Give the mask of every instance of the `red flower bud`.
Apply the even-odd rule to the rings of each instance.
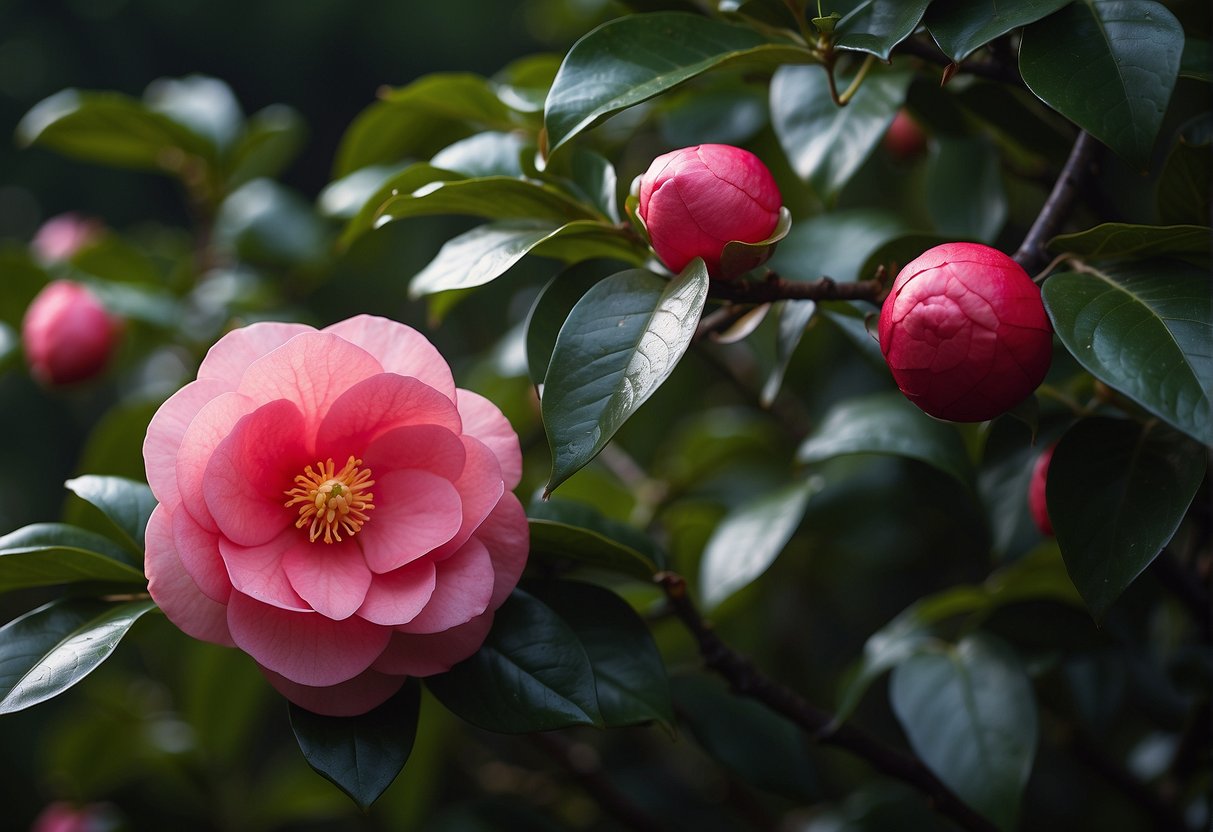
[[[26,311],[22,325],[22,339],[27,361],[34,376],[45,384],[67,384],[88,379],[97,374],[107,362],[116,344],[120,328],[120,321],[109,314],[92,291],[80,284],[65,280],[49,283],[34,299]]]
[[[891,156],[900,161],[909,161],[922,155],[926,149],[926,136],[921,128],[905,109],[900,109],[887,130],[883,140],[884,147]]]
[[[721,274],[720,260],[725,245],[732,241],[755,243],[768,239],[777,225],[782,199],[773,177],[765,165],[752,153],[730,145],[705,144],[669,152],[656,158],[640,180],[638,212],[648,231],[653,248],[664,264],[674,272],[680,272],[694,257],[702,257],[712,277],[733,277]]]
[[[879,334],[881,350],[901,391],[922,410],[935,417],[959,422],[982,421],[1000,415],[1028,396],[1042,382],[1051,361],[1052,332],[1039,289],[1015,261],[991,247],[970,243],[949,243],[932,248],[905,266],[896,279],[880,313]]]
[[[104,225],[97,219],[85,217],[76,213],[70,212],[58,215],[46,221],[37,231],[31,244],[35,253],[42,262],[53,263],[68,260],[80,249],[96,240],[104,231]]]
[[[1033,467],[1028,492],[1028,501],[1030,512],[1035,523],[1042,535],[1051,536],[1055,533],[1049,516],[1046,498],[1046,486],[1049,467],[1055,446],[1050,446],[1037,458]]]

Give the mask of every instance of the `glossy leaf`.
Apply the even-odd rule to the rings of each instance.
[[[215,156],[225,156],[244,127],[244,116],[230,85],[216,78],[195,74],[181,78],[159,78],[148,85],[144,95],[145,102],[152,111],[164,114],[209,144]]]
[[[237,253],[242,259],[255,263],[280,266],[317,263],[329,255],[328,232],[309,204],[297,193],[269,179],[261,178],[247,183],[227,196],[221,205],[215,219],[214,236],[217,245]]]
[[[929,417],[897,392],[887,392],[845,399],[831,408],[814,431],[803,442],[797,452],[798,462],[814,463],[845,454],[868,453],[906,457],[924,462],[955,478],[963,484],[971,482],[972,473],[962,440],[954,427]]]
[[[579,39],[567,54],[552,85],[545,107],[545,123],[550,154],[576,135],[617,112],[647,100],[709,70],[724,67],[774,67],[784,63],[813,61],[810,51],[789,43],[771,43],[753,30],[682,12],[623,16],[600,26]]]
[[[769,266],[785,278],[806,281],[828,277],[840,283],[873,276],[862,269],[871,254],[887,241],[901,236],[909,231],[904,221],[891,212],[871,209],[850,209],[816,215],[797,221],[772,256]]]
[[[1092,418],[1079,421],[1058,443],[1048,471],[1047,500],[1057,539],[1071,577],[1095,617],[1100,620],[1108,608],[1151,562],[1171,539],[1191,503],[1206,471],[1206,452],[1198,444],[1156,422],[1142,427],[1132,421]]]
[[[1100,268],[1052,275],[1042,287],[1045,305],[1058,336],[1083,367],[1108,385],[1130,397],[1151,412],[1205,444],[1213,446],[1213,410],[1210,403],[1209,379],[1213,377],[1213,314],[1209,276],[1203,269],[1174,262],[1156,261],[1105,265]]]
[[[946,237],[968,239],[991,243],[996,239],[1007,218],[1008,206],[1001,174],[1001,164],[998,149],[989,141],[979,138],[940,138],[933,146],[927,172],[926,189],[927,208],[937,231]]]
[[[475,179],[439,180],[430,182],[411,192],[401,192],[390,197],[378,207],[373,222],[375,228],[390,221],[416,216],[443,214],[476,216],[490,219],[507,218],[523,218],[564,222],[580,219],[598,219],[597,213],[553,187],[528,180],[503,176],[490,176]]]
[[[407,762],[416,736],[420,704],[420,685],[410,679],[398,694],[365,714],[349,717],[335,717],[318,715],[293,704],[289,705],[291,726],[304,757],[312,768],[339,788],[363,809],[368,808],[389,786]]]
[[[597,455],[620,427],[669,376],[689,346],[707,297],[709,275],[698,257],[678,277],[668,282],[645,270],[623,271],[596,284],[577,304],[558,335],[546,379],[541,407],[554,462],[546,489],[548,493]]]
[[[824,201],[832,202],[876,147],[904,101],[912,75],[907,71],[874,69],[845,108],[837,106],[831,98],[826,72],[817,66],[784,66],[775,73],[770,88],[772,124],[787,157],[798,176],[805,180]],[[839,85],[844,88],[848,80],[839,78]]]
[[[531,308],[526,324],[526,343],[528,370],[533,383],[539,386],[543,383],[560,328],[577,302],[594,284],[618,270],[615,264],[603,261],[588,261],[573,265],[556,276],[542,289]]]
[[[144,584],[146,580],[140,567],[127,548],[99,534],[72,526],[54,523],[41,523],[27,526],[0,537],[0,592],[23,588],[90,581]]]
[[[487,131],[475,134],[445,147],[433,156],[429,163],[434,167],[455,172],[470,178],[501,177],[523,177],[521,157],[527,145],[524,139],[517,133]]]
[[[294,160],[302,148],[307,128],[300,115],[293,109],[284,105],[274,104],[254,113],[247,121],[244,132],[232,150],[226,164],[228,170],[226,188],[232,189],[255,178],[277,176]]]
[[[100,510],[138,554],[142,554],[144,547],[144,534],[148,520],[157,503],[147,484],[120,477],[87,475],[68,480],[65,484],[68,489]]]
[[[1165,6],[1152,0],[1080,0],[1064,7],[1057,13],[1025,29],[1019,57],[1021,75],[1030,90],[1050,106],[1114,150],[1128,162],[1145,170],[1177,77],[1184,41],[1182,26]]]
[[[1051,14],[1067,4],[1071,0],[1014,0],[1010,2],[999,2],[995,0],[934,0],[926,13],[925,22],[932,36],[943,52],[958,63],[982,46],[1014,29],[1034,22]]]
[[[1037,742],[1037,713],[1032,685],[1016,653],[1002,641],[983,634],[967,637],[954,647],[914,655],[895,669],[889,686],[892,707],[918,756],[966,802],[1007,830],[1015,827],[1021,796],[1031,770]]]
[[[49,603],[10,622],[0,629],[0,714],[22,710],[60,694],[81,680],[108,658],[131,626],[143,615],[156,607],[151,600],[110,603],[88,599],[67,599]]]
[[[830,4],[831,10],[843,14],[834,29],[833,43],[836,48],[866,52],[888,61],[892,48],[911,35],[921,20],[930,0],[844,0]]]
[[[634,610],[616,594],[600,586],[574,581],[548,581],[528,585],[528,590],[550,607],[570,626],[582,643],[593,667],[599,708],[606,728],[655,722],[671,725],[674,719],[665,665],[647,627]]]
[[[775,363],[762,389],[761,400],[764,407],[769,407],[778,396],[783,380],[796,348],[799,344],[817,309],[816,302],[809,300],[790,300],[777,303],[776,346]]]
[[[639,530],[601,515],[593,506],[557,499],[546,501],[535,501],[528,510],[531,538],[531,552],[538,555],[566,559],[634,577],[649,582],[663,558],[652,542]]]
[[[576,633],[548,605],[517,589],[496,612],[493,626],[485,643],[476,654],[445,673],[425,679],[427,686],[449,710],[478,727],[502,733],[526,733],[578,725],[603,725],[603,718],[598,706],[595,677],[590,660]]]
[[[699,585],[705,608],[712,609],[752,582],[767,570],[783,550],[800,524],[812,494],[820,488],[819,480],[810,479],[791,484],[748,501],[729,512],[715,529],[705,548],[700,565]]]
[[[1209,227],[1195,225],[1156,226],[1121,223],[1105,223],[1087,230],[1055,237],[1048,244],[1049,251],[1056,253],[1067,252],[1087,258],[1119,258],[1124,257],[1145,258],[1154,257],[1209,258]]]

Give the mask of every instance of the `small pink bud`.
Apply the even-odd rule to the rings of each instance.
[[[782,199],[774,179],[767,167],[752,153],[730,145],[705,144],[669,152],[656,158],[640,180],[638,212],[648,231],[653,248],[663,263],[674,272],[679,272],[695,257],[703,257],[711,277],[734,277],[721,273],[721,256],[726,244],[732,241],[758,243],[770,237],[778,223]]]
[[[905,109],[900,109],[886,132],[883,141],[884,147],[891,156],[900,161],[910,161],[922,155],[926,149],[926,136],[921,128]]]
[[[1050,446],[1038,456],[1033,467],[1028,492],[1028,502],[1031,515],[1041,535],[1052,536],[1054,532],[1049,515],[1046,499],[1046,486],[1049,468],[1055,446]]]
[[[984,244],[948,243],[929,250],[902,268],[881,311],[878,333],[882,352],[902,393],[931,416],[958,422],[982,421],[996,417],[1029,396],[1042,381],[1052,360],[1052,332],[1038,288],[1015,260]]]
[[[80,284],[65,279],[50,283],[36,296],[26,311],[22,325],[22,339],[27,361],[34,376],[46,384],[60,385],[86,380],[101,371],[116,346],[120,329],[120,321],[108,312],[91,290]]]
[[[98,220],[72,212],[58,215],[48,220],[38,229],[31,244],[35,253],[42,262],[53,263],[68,260],[80,249],[96,240],[103,232],[105,226]]]
[[[30,828],[30,832],[100,832],[112,825],[105,817],[106,806],[102,804],[91,804],[78,807],[64,801],[57,801],[47,805],[34,820]]]

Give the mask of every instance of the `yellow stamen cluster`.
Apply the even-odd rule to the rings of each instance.
[[[367,512],[374,508],[374,495],[368,490],[374,483],[370,469],[361,469],[362,461],[351,455],[341,471],[337,472],[332,458],[315,466],[308,465],[304,473],[295,477],[296,488],[283,492],[291,499],[284,504],[288,508],[300,503],[299,517],[295,524],[298,529],[309,525],[309,538],[312,543],[322,536],[325,543],[341,542],[343,532],[350,536],[356,534],[369,519]]]

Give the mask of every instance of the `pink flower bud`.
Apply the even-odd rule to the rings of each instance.
[[[730,145],[705,144],[669,152],[655,159],[640,180],[638,212],[648,231],[653,248],[663,263],[674,272],[679,272],[695,257],[703,257],[711,277],[734,277],[721,274],[721,255],[726,244],[732,241],[755,243],[768,239],[777,225],[782,199],[773,177],[765,165],[752,153]]]
[[[879,334],[881,350],[901,391],[922,410],[935,417],[959,422],[982,421],[1000,415],[1032,393],[1045,376],[1051,360],[1052,332],[1038,288],[1016,261],[991,247],[970,243],[949,243],[932,248],[905,266],[896,279],[880,313]]]
[[[30,828],[30,832],[100,832],[111,827],[111,823],[105,818],[106,806],[102,804],[90,804],[78,807],[62,800],[47,805],[34,820]]]
[[[89,379],[103,369],[116,345],[120,329],[120,321],[108,313],[94,293],[81,284],[59,279],[47,285],[34,299],[26,311],[22,326],[22,339],[27,361],[34,376],[46,384],[67,384]]]
[[[80,249],[96,240],[103,233],[104,226],[99,220],[88,218],[76,213],[70,212],[53,217],[45,222],[37,231],[31,245],[38,258],[44,262],[51,263],[68,260]]]
[[[1051,446],[1039,455],[1033,467],[1028,492],[1028,502],[1031,515],[1038,529],[1043,535],[1052,536],[1054,532],[1049,515],[1046,499],[1046,486],[1049,467],[1055,446]]]
[[[926,151],[926,136],[921,128],[905,109],[900,109],[887,130],[883,140],[884,147],[891,156],[900,161],[908,161],[918,158]]]

